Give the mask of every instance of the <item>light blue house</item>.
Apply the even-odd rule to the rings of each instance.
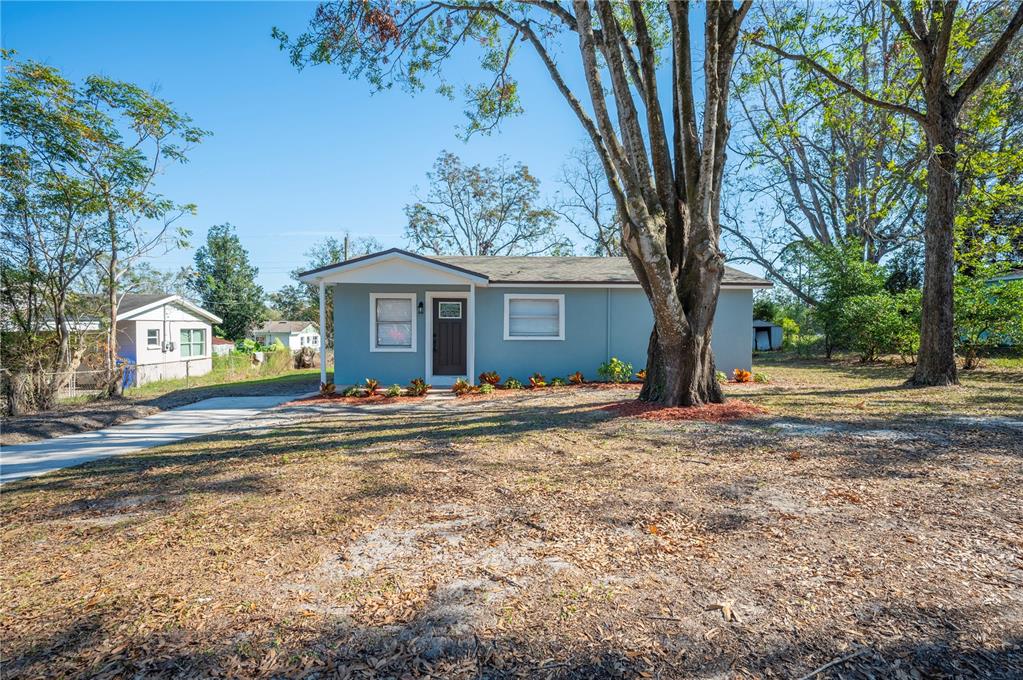
[[[320,287],[320,329],[325,328],[326,295],[333,295],[334,325],[334,382],[338,385],[356,384],[371,376],[382,384],[405,383],[419,376],[435,386],[451,385],[459,376],[475,382],[479,372],[490,371],[525,381],[536,371],[550,378],[580,371],[588,378],[596,378],[596,368],[613,356],[642,369],[653,324],[652,311],[627,258],[589,257],[504,257],[422,256],[395,248],[301,273],[300,280]],[[769,281],[726,267],[715,319],[712,344],[718,370],[751,369],[751,354],[752,290],[772,286]],[[326,369],[321,367],[321,380],[326,381]]]

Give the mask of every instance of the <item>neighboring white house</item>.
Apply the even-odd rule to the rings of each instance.
[[[210,372],[212,365],[211,356],[212,324],[221,322],[220,318],[178,295],[153,294],[149,295],[125,295],[118,308],[118,355],[125,364],[125,386],[136,386],[158,380],[203,375]]]
[[[279,340],[283,345],[293,351],[298,351],[306,347],[311,347],[315,350],[319,351],[319,330],[316,324],[305,321],[294,321],[282,320],[280,321],[268,321],[252,331],[251,335],[253,339],[263,345],[269,346]]]

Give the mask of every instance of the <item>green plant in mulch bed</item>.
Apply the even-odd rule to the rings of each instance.
[[[541,373],[537,372],[532,375],[529,379],[530,387],[533,388],[539,388],[546,387],[547,383],[545,377]]]
[[[402,392],[402,388],[399,384],[394,384],[387,388],[385,392],[385,396],[390,398],[399,397]]]
[[[492,383],[485,382],[479,386],[478,390],[480,394],[490,394],[495,391],[495,387]]]
[[[514,377],[510,377],[505,380],[504,385],[504,389],[523,389],[523,383]]]
[[[409,396],[424,396],[427,394],[431,387],[423,378],[415,378],[410,383],[407,389]]]
[[[552,387],[561,387],[566,385],[565,380],[559,377],[551,378],[550,385]]]
[[[614,383],[625,383],[629,381],[633,373],[633,367],[631,363],[624,362],[613,356],[609,361],[601,364],[598,368],[598,375],[605,379],[606,381]]]

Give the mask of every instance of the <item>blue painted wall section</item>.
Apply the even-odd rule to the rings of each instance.
[[[525,382],[532,373],[541,372],[548,378],[567,375],[578,370],[589,378],[597,378],[596,368],[611,356],[632,363],[636,371],[645,366],[647,345],[653,322],[651,309],[642,290],[621,288],[583,288],[477,287],[476,292],[476,346],[475,373],[492,370],[504,377],[514,376]],[[468,291],[468,286],[420,286],[361,284],[344,284],[333,287],[335,343],[335,382],[339,385],[360,383],[367,377],[377,378],[384,386],[394,383],[407,384],[413,377],[425,377],[425,353],[433,346],[425,339],[425,315],[416,314],[417,352],[370,352],[370,293],[415,292],[418,302],[425,302],[426,291]],[[504,295],[511,293],[565,294],[565,340],[504,340]],[[712,342],[718,370],[730,373],[735,367],[750,368],[752,352],[750,337],[752,314],[752,290],[723,289],[719,299]]]

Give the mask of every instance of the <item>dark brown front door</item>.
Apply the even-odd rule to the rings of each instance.
[[[445,299],[439,298],[433,300],[433,375],[460,376],[466,375],[466,305],[466,299]]]

